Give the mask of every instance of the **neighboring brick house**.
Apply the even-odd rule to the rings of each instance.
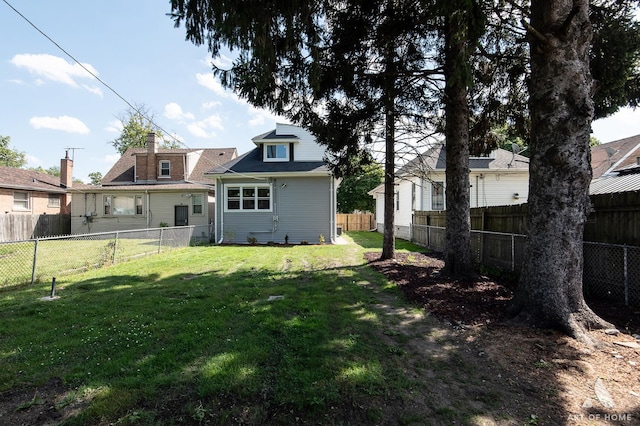
[[[72,172],[73,162],[66,154],[60,165],[61,176],[59,177],[30,170],[0,166],[0,214],[36,215],[47,214],[69,214],[71,198],[70,191],[72,187]]]
[[[206,171],[236,158],[238,151],[234,148],[222,148],[166,149],[158,147],[158,136],[150,132],[147,138],[147,148],[129,148],[102,179],[101,186],[79,185],[74,186],[71,233],[75,234],[104,232],[133,229],[155,228],[166,225],[171,226],[196,225],[197,238],[209,239],[214,217],[213,211],[215,189],[213,183],[203,177]]]

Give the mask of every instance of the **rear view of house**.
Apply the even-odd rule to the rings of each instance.
[[[396,172],[394,202],[396,236],[409,240],[413,213],[417,211],[446,211],[445,187],[446,179],[446,158],[444,144],[438,144],[418,156]],[[529,158],[503,149],[496,149],[487,156],[481,157],[473,157],[469,158],[470,184],[470,207],[481,207],[518,204],[526,203],[528,196]],[[376,200],[376,220],[378,230],[382,231],[384,215],[384,185],[380,185],[369,192]]]
[[[136,229],[155,228],[163,226],[181,226],[196,225],[195,236],[200,239],[209,240],[211,236],[213,216],[214,188],[210,181],[204,178],[204,171],[236,158],[237,154],[236,148],[206,149],[202,148],[182,149],[160,148],[157,135],[151,132],[147,138],[147,148],[129,148],[105,176],[101,186],[83,185],[75,185],[72,207],[72,233],[77,234]]]
[[[310,133],[299,127],[277,123],[276,129],[252,138],[256,148],[230,162],[209,171],[206,175],[215,180],[216,206],[216,243],[313,243],[334,241],[336,234],[336,193],[337,181],[323,161],[325,151]]]

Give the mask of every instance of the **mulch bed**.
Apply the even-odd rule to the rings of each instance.
[[[380,252],[365,253],[365,258],[373,269],[383,274],[400,288],[409,301],[419,306],[442,321],[457,325],[484,325],[504,320],[506,307],[512,298],[517,282],[508,278],[495,278],[479,275],[466,280],[454,279],[441,273],[445,262],[435,253],[426,254],[416,252],[404,253],[396,253],[396,260],[380,260]],[[616,325],[620,331],[630,334],[640,334],[640,309],[617,305],[607,301],[597,300],[587,300],[590,307],[600,316]]]

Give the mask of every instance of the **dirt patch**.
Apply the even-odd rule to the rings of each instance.
[[[640,344],[634,335],[640,334],[639,311],[626,307],[591,301],[590,306],[601,316],[616,325],[620,333],[614,336],[598,330],[591,333],[602,343],[598,348],[588,347],[553,331],[525,329],[505,325],[503,314],[505,307],[513,295],[514,282],[480,276],[474,280],[459,281],[447,278],[439,273],[445,263],[437,257],[420,253],[397,253],[395,260],[379,261],[379,253],[366,253],[365,257],[373,269],[382,273],[399,286],[407,299],[424,309],[425,314],[435,316],[450,331],[441,333],[439,344],[450,345],[449,361],[435,381],[416,369],[416,379],[430,381],[430,391],[447,401],[466,401],[464,419],[471,424],[591,425],[595,424],[640,425]],[[441,416],[433,423],[445,425],[446,419],[436,405],[427,416]],[[421,358],[408,357],[408,365],[418,366]],[[425,346],[422,351],[417,351],[415,355],[424,358],[424,351],[435,350]],[[428,339],[422,338],[422,344],[428,344]]]

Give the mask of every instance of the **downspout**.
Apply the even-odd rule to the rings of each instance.
[[[271,240],[274,241],[275,239],[275,231],[276,233],[279,219],[278,212],[278,196],[279,192],[277,188],[277,179],[273,178],[274,179],[269,179],[272,181],[273,195],[272,193],[273,199],[273,214],[272,218],[273,224],[271,234]]]
[[[182,157],[183,159],[183,179],[186,183],[188,177],[187,170],[187,154],[186,154]]]
[[[150,203],[150,195],[148,191],[149,190],[145,190],[146,200],[147,209],[146,216],[146,227],[149,228],[150,228],[151,223],[151,219],[150,214],[151,216]]]
[[[330,223],[331,229],[330,239],[332,244],[336,244],[336,226],[335,219],[336,221],[337,202],[335,194],[335,179],[332,174],[330,177],[330,201],[332,206],[331,217]]]
[[[219,188],[216,184],[216,195],[215,218],[215,227],[217,232],[219,224],[220,226],[220,237],[217,244],[221,244],[224,238],[223,233],[223,229],[224,225],[223,220],[224,220],[223,207],[223,200],[224,196],[223,183],[222,179],[218,177],[216,180],[220,183]],[[218,209],[220,209],[220,222],[218,222]],[[218,198],[222,201],[218,204]]]

